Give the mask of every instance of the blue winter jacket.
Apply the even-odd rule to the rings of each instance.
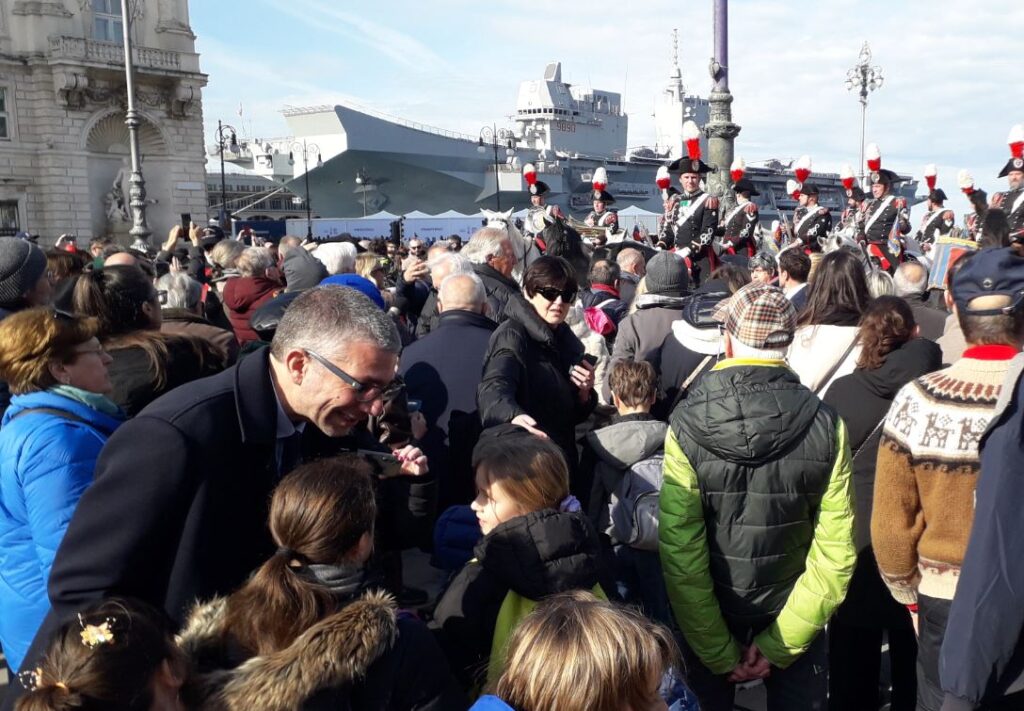
[[[96,459],[109,436],[121,422],[82,403],[54,393],[43,391],[13,397],[10,406],[4,414],[0,431],[0,644],[11,668],[17,670],[49,608],[46,585],[53,559],[81,494],[92,481]],[[18,413],[29,408],[49,408],[71,413],[78,421],[51,413],[31,412],[15,419]],[[111,522],[112,533],[117,522]]]
[[[476,702],[470,709],[470,711],[514,711],[514,709],[498,697],[491,695],[486,695],[479,698]]]

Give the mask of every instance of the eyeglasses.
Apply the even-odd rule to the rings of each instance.
[[[552,287],[539,287],[534,291],[548,301],[553,302],[560,297],[563,303],[570,303],[574,301],[577,293],[575,288],[560,289]]]
[[[387,401],[395,397],[401,390],[401,384],[393,382],[383,386],[374,384],[367,384],[360,382],[332,363],[324,357],[309,349],[304,349],[305,353],[315,360],[331,373],[348,385],[351,389],[357,393],[357,401],[365,403],[373,401],[379,398]]]
[[[410,253],[417,254],[423,253],[427,251],[425,248],[421,246],[416,246],[418,247],[410,247],[409,249]]]
[[[75,320],[76,318],[75,314],[58,308],[54,308],[53,313],[53,318],[56,320]]]

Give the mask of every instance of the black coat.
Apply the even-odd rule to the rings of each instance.
[[[936,342],[944,333],[946,320],[948,313],[932,306],[927,301],[924,294],[910,295],[903,297],[912,310],[916,323],[920,328],[920,337]]]
[[[853,373],[839,378],[830,386],[823,401],[833,407],[846,423],[852,458],[855,505],[855,541],[858,551],[858,562],[845,600],[836,613],[844,623],[859,626],[905,626],[910,622],[905,609],[893,599],[880,578],[871,545],[870,528],[876,463],[881,430],[878,426],[884,419],[897,392],[907,383],[941,367],[941,351],[936,344],[923,338],[918,338],[889,353],[881,367],[873,370],[856,369]]]
[[[464,310],[454,310],[440,313],[435,329],[403,350],[400,373],[405,382],[408,398],[422,401],[422,410],[429,430],[419,443],[430,463],[431,471],[438,476],[440,509],[454,503],[468,504],[472,497],[472,482],[453,482],[445,475],[450,472],[449,455],[449,422],[453,412],[472,413],[475,419],[477,390],[481,379],[483,363],[491,336],[498,325],[485,316]]]
[[[570,368],[579,363],[584,353],[584,346],[565,323],[552,330],[526,301],[509,301],[509,318],[497,328],[491,337],[477,398],[482,426],[486,428],[510,422],[519,415],[528,414],[536,420],[538,427],[563,449],[571,470],[578,464],[574,433],[575,425],[587,418],[596,405],[596,394],[592,391],[587,403],[580,403],[577,387],[570,380]]]
[[[166,394],[119,428],[105,445],[97,461],[95,479],[82,496],[55,557],[48,586],[52,608],[27,655],[26,668],[34,666],[50,636],[60,623],[90,604],[112,595],[136,597],[164,610],[179,624],[194,602],[233,592],[275,549],[266,524],[271,492],[280,478],[275,451],[278,408],[268,366],[269,349],[260,350],[220,374],[188,384]]]
[[[546,509],[512,519],[499,525],[476,546],[474,559],[460,571],[439,601],[434,616],[438,629],[438,639],[450,662],[454,673],[467,689],[486,667],[490,654],[495,625],[501,606],[510,589],[530,600],[538,601],[550,595],[577,589],[590,590],[598,583],[598,571],[601,566],[600,545],[593,527],[584,513],[564,513]]]
[[[501,323],[508,318],[507,309],[510,301],[519,301],[525,303],[517,283],[486,264],[473,264],[474,273],[482,280],[485,288],[486,297],[489,308],[488,316],[497,323]]]

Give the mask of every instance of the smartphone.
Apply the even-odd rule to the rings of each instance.
[[[421,411],[422,407],[422,401],[420,400],[411,399],[407,401],[407,409],[410,414]]]
[[[592,368],[597,366],[596,365],[598,361],[598,357],[591,354],[584,354],[580,359],[580,365],[584,362],[588,363]]]
[[[185,238],[187,239],[192,219],[190,213],[180,213],[181,226],[185,233]]]
[[[390,453],[370,450],[359,449],[356,453],[370,464],[375,474],[381,478],[389,478],[401,475],[401,462],[396,456]]]

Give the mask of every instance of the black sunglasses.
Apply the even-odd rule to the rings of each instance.
[[[560,296],[563,303],[572,303],[575,299],[578,289],[572,288],[559,289],[554,287],[539,287],[534,291],[548,301],[553,302]]]

